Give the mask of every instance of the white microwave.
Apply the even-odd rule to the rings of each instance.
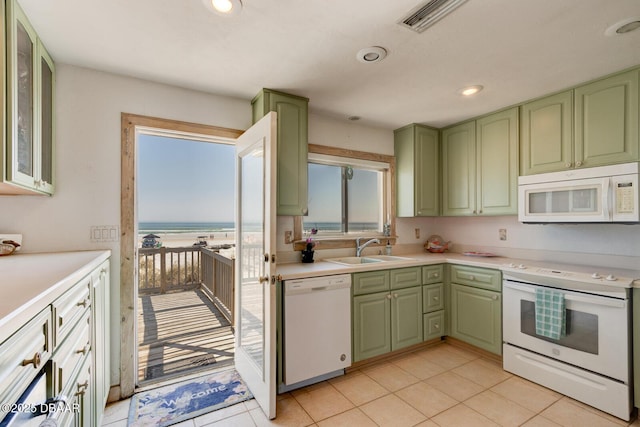
[[[603,222],[636,223],[640,221],[639,202],[640,193],[638,187],[639,162],[533,175],[518,177],[518,220],[524,223],[599,223]]]

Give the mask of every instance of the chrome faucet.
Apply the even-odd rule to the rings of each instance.
[[[380,240],[376,238],[371,239],[364,243],[364,244],[360,245],[360,242],[362,238],[357,238],[356,241],[356,257],[360,257],[361,255],[362,250],[366,247],[371,244],[377,243],[378,245],[380,242]]]

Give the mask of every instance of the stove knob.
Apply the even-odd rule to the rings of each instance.
[[[606,278],[606,280],[611,281],[616,281],[617,279],[613,274],[609,274]]]
[[[597,272],[594,273],[590,276],[595,279],[600,279],[603,277],[597,273]]]
[[[526,269],[527,267],[523,264],[519,264],[518,267],[520,269]]]

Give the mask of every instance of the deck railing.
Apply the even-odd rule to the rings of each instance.
[[[201,282],[201,247],[197,246],[183,247],[139,248],[139,270],[138,285],[139,293],[164,293],[168,291],[191,289],[199,287]]]
[[[202,248],[201,252],[202,256],[202,283],[205,289],[209,294],[213,301],[227,319],[233,324],[234,314],[234,303],[235,259],[222,255],[218,252],[207,248]]]
[[[202,287],[225,316],[233,325],[234,313],[235,259],[222,255],[215,250],[202,246],[180,247],[139,248],[139,273],[138,284],[139,294],[162,293],[191,289]],[[261,245],[252,246],[244,245],[244,256],[243,279],[257,280],[259,272],[255,266],[260,264],[257,260],[263,258]]]

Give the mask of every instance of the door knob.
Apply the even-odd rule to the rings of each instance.
[[[269,282],[269,277],[267,276],[260,276],[259,278],[259,282],[262,283]]]

